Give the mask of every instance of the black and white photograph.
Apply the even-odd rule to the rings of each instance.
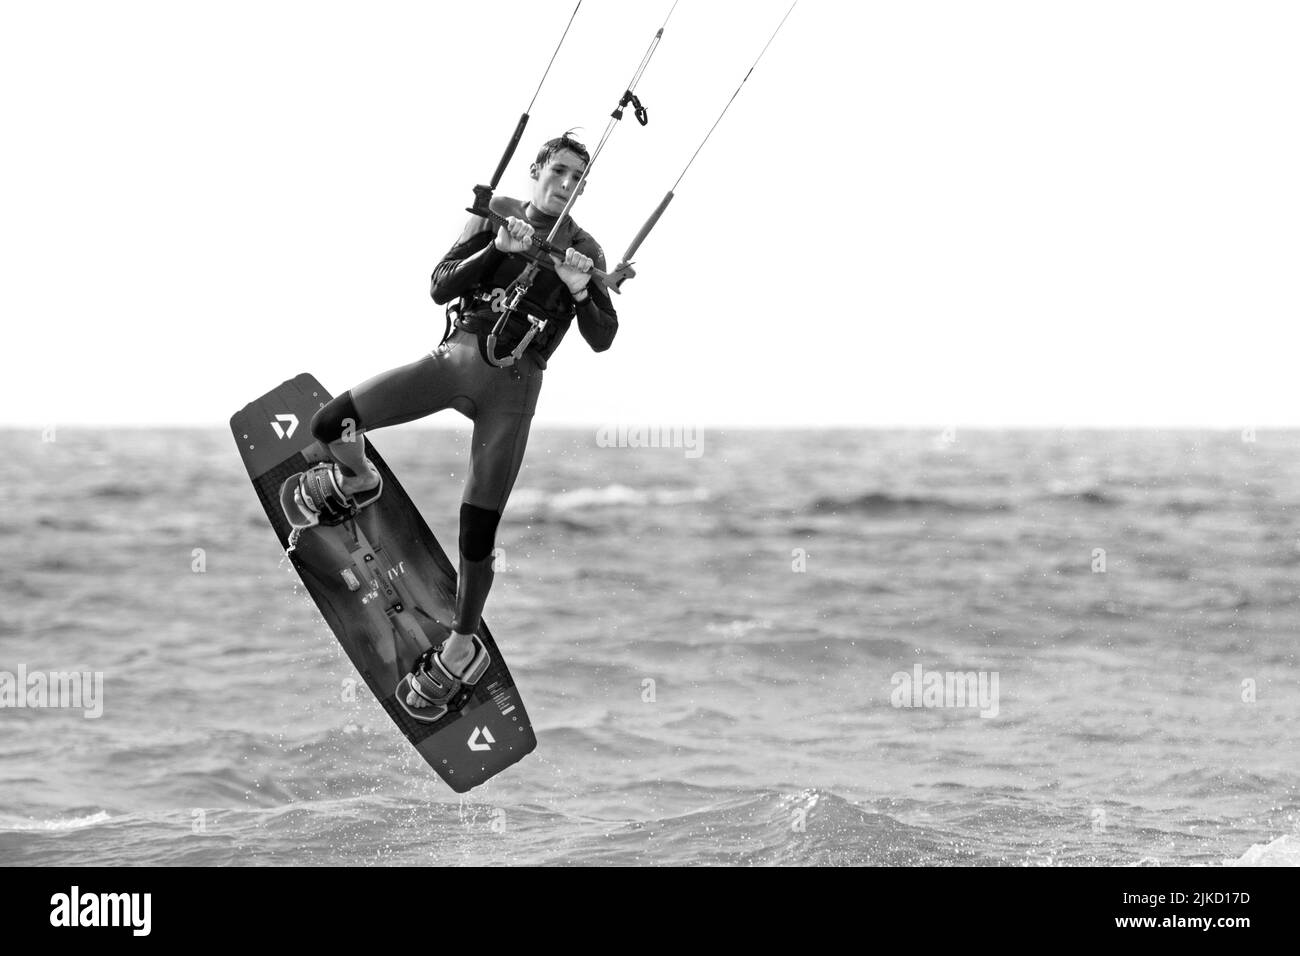
[[[1300,241],[1300,8],[1293,3],[753,0],[392,2],[61,0],[0,6],[1,254],[0,438],[0,868],[888,867],[1213,872],[1300,866],[1300,377],[1297,373]],[[34,919],[73,928],[130,920],[73,879]],[[1194,912],[1216,936],[1250,926],[1248,900],[1225,897]],[[1090,903],[1097,919],[1169,918],[1157,900]]]

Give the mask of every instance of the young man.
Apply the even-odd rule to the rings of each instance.
[[[566,251],[564,261],[551,257],[556,268],[539,272],[518,310],[548,321],[516,363],[505,368],[489,364],[487,338],[502,317],[513,280],[526,269],[534,235],[545,239],[576,188],[590,158],[585,147],[567,135],[545,142],[530,169],[533,196],[529,202],[494,196],[490,208],[507,220],[499,230],[483,217],[472,217],[454,246],[432,271],[431,295],[440,306],[459,297],[462,308],[449,338],[434,351],[411,364],[387,371],[338,396],[313,417],[310,430],[338,462],[336,488],[358,508],[378,498],[380,475],[366,457],[362,432],[406,422],[452,407],[474,421],[469,472],[460,509],[458,583],[450,639],[421,658],[398,692],[398,700],[418,719],[437,719],[461,686],[474,684],[486,669],[489,655],[475,634],[493,578],[492,563],[496,529],[519,471],[546,364],[576,317],[580,333],[595,352],[609,348],[619,323],[608,293],[589,273],[606,267],[600,245],[568,218],[553,244]],[[500,330],[493,352],[499,359],[514,350],[530,327],[526,317],[515,312]],[[349,422],[357,440],[347,440]]]

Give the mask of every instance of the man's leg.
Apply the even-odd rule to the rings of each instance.
[[[470,473],[460,513],[459,573],[452,633],[442,652],[443,662],[453,674],[459,673],[472,661],[475,649],[471,637],[478,629],[483,608],[494,579],[493,565],[496,529],[522,464],[536,398],[534,392],[525,412],[481,413],[476,420],[472,441]]]
[[[407,365],[384,372],[339,395],[317,412],[310,423],[313,436],[326,445],[344,473],[342,489],[348,495],[378,485],[379,475],[366,459],[364,434],[366,430],[404,423],[452,406],[460,407],[468,403],[449,352],[435,352]]]
[[[463,676],[475,657],[474,635],[478,632],[483,607],[494,576],[492,566],[497,526],[521,465],[542,379],[542,371],[530,357],[514,373],[492,368],[479,357],[475,338],[459,331],[433,357],[456,369],[454,379],[464,385],[452,396],[440,395],[444,407],[450,404],[474,420],[469,471],[460,516],[459,569],[451,632],[439,655],[442,666],[454,676]],[[370,404],[375,390],[369,390],[355,401],[362,423],[374,428]],[[416,709],[430,705],[412,689],[405,702]]]
[[[379,476],[365,457],[365,442],[352,392],[348,390],[334,399],[318,411],[311,421],[311,430],[314,437],[326,445],[331,455],[340,465],[344,478],[340,486],[345,495],[367,490],[378,484]]]

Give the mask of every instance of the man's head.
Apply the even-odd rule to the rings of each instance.
[[[532,205],[540,211],[552,215],[561,213],[591,159],[586,147],[567,134],[544,143],[530,169],[530,176],[534,181]],[[584,181],[579,194],[586,188]]]

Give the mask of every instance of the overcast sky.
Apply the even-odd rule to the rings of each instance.
[[[1300,320],[1300,123],[1300,6],[1292,2],[840,2],[801,0],[637,258],[639,274],[616,300],[622,327],[611,350],[596,356],[573,331],[547,370],[536,423],[975,425],[1300,425],[1296,322]],[[573,7],[569,0],[477,3],[171,2],[6,3],[0,10],[1,313],[0,424],[222,423],[241,405],[301,370],[338,392],[436,346],[444,318],[428,297],[429,272],[463,227],[472,186],[489,177]],[[574,213],[614,261],[673,181],[785,11],[789,0],[681,0],[639,89],[652,123],[623,121]],[[585,0],[499,193],[528,198],[527,164],[540,141],[575,126],[592,145],[670,3]]]

